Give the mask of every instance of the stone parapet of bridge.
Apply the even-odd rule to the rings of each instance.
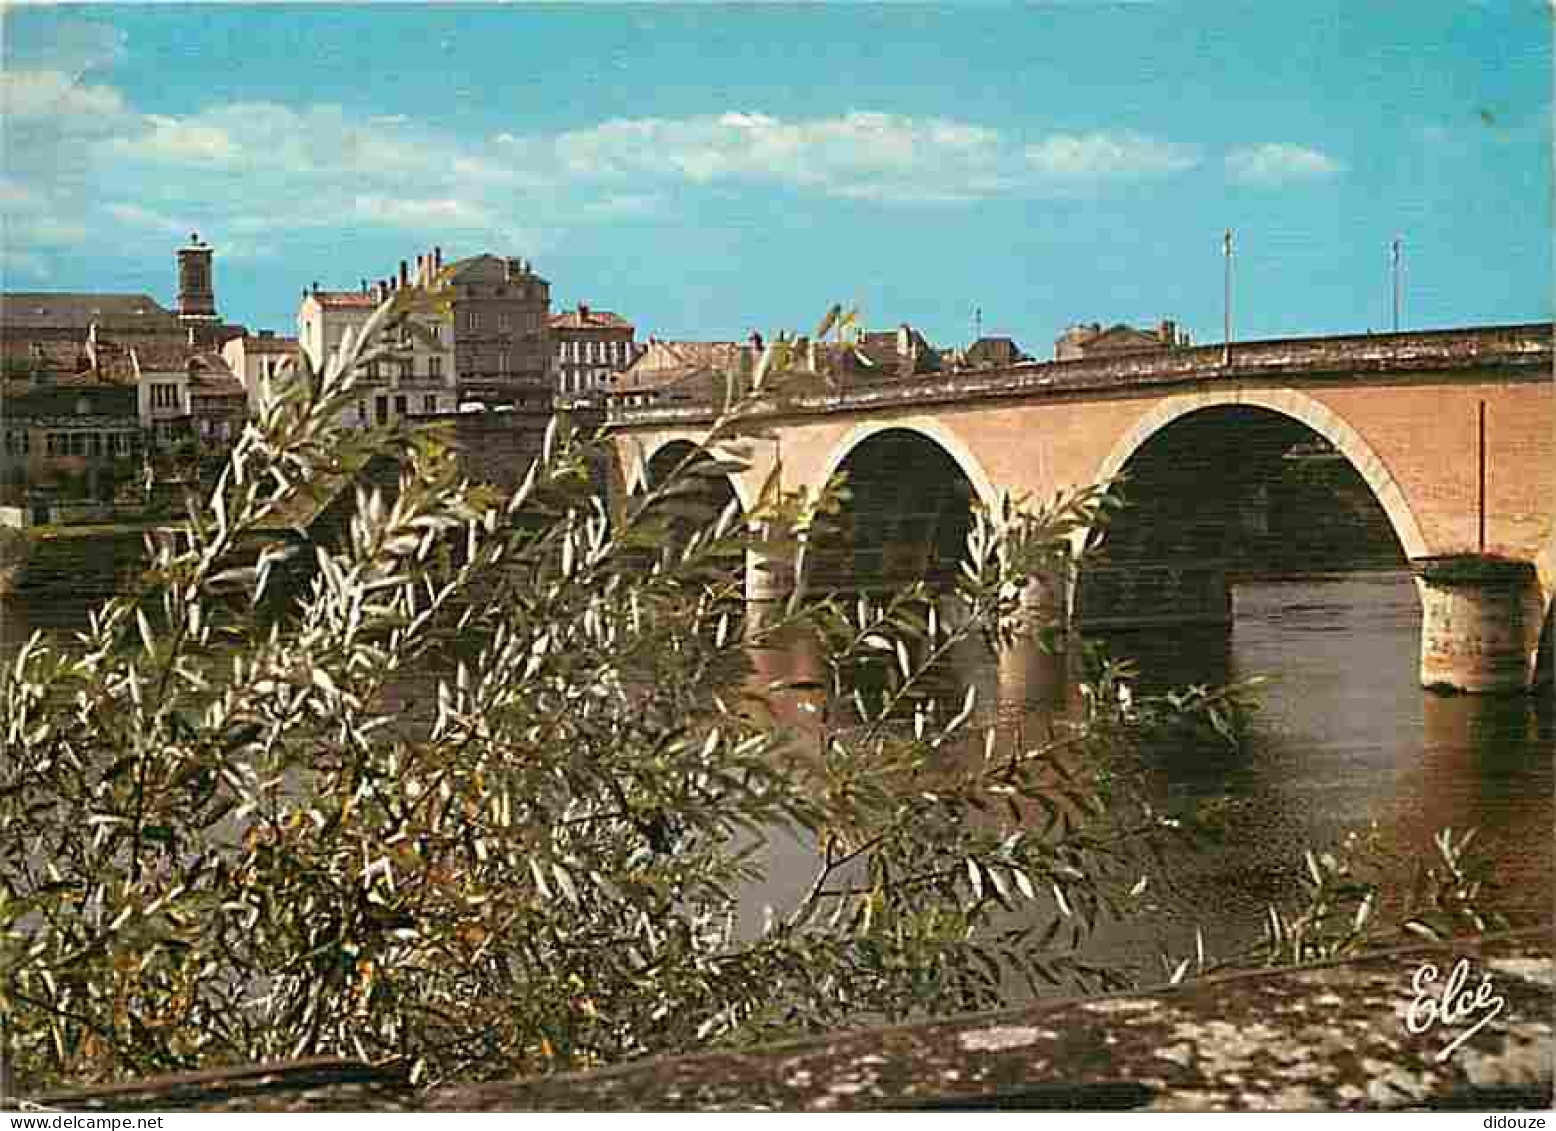
[[[1345,378],[1443,374],[1457,370],[1498,371],[1550,376],[1552,364],[1552,323],[1536,323],[1393,333],[1263,340],[1220,345],[1072,360],[1023,362],[1005,367],[872,380],[855,377],[838,387],[775,395],[766,406],[774,414],[865,411],[907,404],[933,404],[1008,397],[1045,397],[1207,382],[1219,384],[1269,378]],[[613,408],[609,421],[618,428],[711,421],[719,406],[709,402]]]

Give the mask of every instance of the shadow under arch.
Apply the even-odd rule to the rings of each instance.
[[[1081,563],[1072,612],[1081,627],[1113,629],[1173,625],[1230,625],[1232,613],[1230,579],[1241,573],[1313,573],[1366,565],[1400,567],[1428,552],[1420,527],[1392,475],[1362,437],[1319,402],[1290,390],[1171,397],[1152,408],[1116,443],[1099,470],[1098,480],[1111,481],[1125,475],[1124,498],[1131,504],[1106,527],[1077,531],[1071,548],[1088,553]]]
[[[694,489],[666,502],[683,506],[690,502],[707,515],[703,523],[685,514],[672,514],[667,517],[665,527],[670,544],[676,548],[683,547],[696,526],[711,524],[734,500],[743,515],[747,509],[738,481],[727,474],[697,474],[692,471],[698,456],[713,457],[692,441],[677,438],[661,445],[642,464],[639,473],[643,487],[658,487],[679,472]],[[720,562],[720,570],[728,577],[744,582],[746,571],[745,551],[736,551]]]
[[[1429,545],[1401,488],[1370,444],[1346,421],[1316,399],[1291,388],[1270,390],[1240,390],[1227,394],[1196,394],[1171,397],[1156,403],[1114,445],[1097,470],[1092,483],[1112,482],[1153,437],[1184,417],[1203,410],[1239,406],[1264,409],[1304,425],[1353,465],[1386,515],[1407,559],[1429,555]],[[1078,553],[1092,543],[1096,530],[1083,528],[1073,535],[1072,548]]]
[[[846,473],[849,496],[836,519],[814,537],[810,578],[811,588],[844,592],[883,591],[923,579],[934,585],[946,583],[961,566],[974,503],[992,501],[996,494],[974,457],[944,428],[922,420],[855,426],[835,450],[826,467],[825,480],[840,472]]]
[[[914,434],[940,449],[972,487],[976,498],[987,507],[994,507],[999,502],[999,493],[977,457],[957,434],[936,418],[924,414],[887,421],[868,421],[857,423],[848,430],[830,454],[818,482],[824,483],[837,473],[857,450],[873,437],[888,431]]]

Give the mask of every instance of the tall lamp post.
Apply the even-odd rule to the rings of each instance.
[[[1232,282],[1233,234],[1231,228],[1224,231],[1223,246],[1225,266],[1224,275],[1224,341],[1223,364],[1230,365],[1232,336]]]
[[[1402,252],[1402,238],[1396,236],[1391,245],[1393,333],[1400,332],[1402,291],[1401,284]]]

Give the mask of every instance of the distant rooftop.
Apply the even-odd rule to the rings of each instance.
[[[47,329],[77,329],[84,332],[94,323],[105,329],[129,329],[141,326],[151,329],[178,329],[178,316],[146,294],[123,293],[8,292],[0,296],[0,322],[9,330]]]

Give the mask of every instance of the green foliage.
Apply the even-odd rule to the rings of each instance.
[[[1304,851],[1300,869],[1303,902],[1295,908],[1267,907],[1263,939],[1251,947],[1219,960],[1208,956],[1202,931],[1196,934],[1196,954],[1175,964],[1163,956],[1163,965],[1175,983],[1191,972],[1202,974],[1233,967],[1298,965],[1347,957],[1371,949],[1422,940],[1435,941],[1508,929],[1508,919],[1495,909],[1494,861],[1471,850],[1476,830],[1466,830],[1456,838],[1453,828],[1440,829],[1433,839],[1433,854],[1424,860],[1389,843],[1374,826],[1364,835],[1350,832],[1336,851]],[[1397,879],[1404,874],[1413,878],[1403,887]]]
[[[136,590],[105,604],[71,643],[34,636],[14,658],[0,696],[0,934],[12,1072],[23,1089],[241,1062],[334,1054],[404,1064],[418,1083],[598,1065],[650,1054],[1001,1003],[1013,983],[1109,986],[1119,977],[1078,957],[1087,933],[1139,897],[1157,840],[1178,830],[1132,796],[1124,742],[1137,721],[1108,684],[1036,745],[1000,743],[971,691],[938,702],[925,676],[964,642],[1008,646],[1034,631],[1022,593],[1079,529],[1106,520],[1114,500],[1094,489],[1031,512],[1011,500],[974,515],[962,572],[950,590],[850,601],[807,589],[807,556],[836,516],[845,486],[785,495],[774,473],[746,509],[708,506],[707,478],[745,469],[755,401],[737,398],[675,474],[609,501],[590,487],[600,445],[553,421],[541,456],[512,493],[465,482],[442,431],[350,433],[337,424],[386,330],[431,297],[406,288],[381,308],[339,366],[271,390],[181,536],[152,540],[149,567]],[[270,592],[287,551],[253,536],[389,451],[403,468],[394,498],[363,489],[342,545],[317,549],[311,583],[294,595]],[[737,898],[761,874],[764,842],[781,829],[815,847],[816,873],[803,897],[760,928],[740,930]],[[789,565],[798,581],[783,606],[747,619],[729,561],[748,552]],[[747,657],[797,633],[818,642],[826,686],[761,681]],[[827,706],[807,725],[775,726],[773,706],[821,690]],[[752,387],[782,385],[788,342],[762,359]]]

